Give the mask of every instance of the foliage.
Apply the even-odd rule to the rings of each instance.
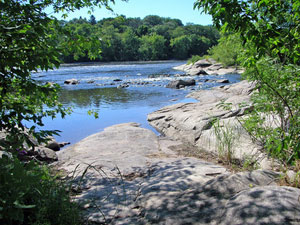
[[[96,61],[118,61],[168,59],[185,59],[193,55],[204,55],[212,45],[216,44],[219,37],[219,32],[214,28],[210,26],[192,25],[191,24],[184,26],[181,21],[177,19],[165,18],[153,15],[147,16],[143,19],[137,18],[126,18],[124,15],[113,18],[108,18],[100,20],[95,23],[93,14],[90,19],[73,19],[69,21],[61,21],[61,29],[70,32],[73,37],[79,36],[84,37],[82,41],[87,43],[83,45],[78,49],[73,45],[71,49],[64,43],[70,41],[66,38],[58,37],[58,44],[65,46],[67,50],[65,55],[60,57],[64,62],[85,61],[90,61],[87,53],[91,51],[98,57],[92,60]],[[158,39],[159,43],[158,45],[162,47],[163,52],[151,54],[151,49],[154,44],[152,40],[160,36],[163,37]],[[164,41],[164,46],[159,45]],[[94,43],[92,47],[89,43]]]
[[[81,46],[87,46],[92,49],[93,41],[83,40],[79,34],[68,39],[66,35],[72,35],[69,31],[61,28],[61,24],[55,19],[48,16],[44,11],[46,7],[52,7],[55,12],[66,10],[67,11],[77,9],[86,6],[90,7],[100,5],[108,7],[108,0],[97,1],[73,1],[69,0],[57,1],[19,1],[9,0],[0,2],[1,11],[0,16],[0,56],[1,60],[0,65],[0,130],[8,133],[7,139],[9,144],[1,147],[7,150],[12,149],[21,148],[24,142],[31,146],[33,145],[32,141],[28,138],[31,133],[40,143],[49,135],[58,133],[55,131],[44,131],[36,132],[33,125],[26,133],[24,123],[25,121],[42,126],[44,116],[55,118],[58,113],[63,117],[69,112],[58,102],[57,94],[59,89],[58,85],[41,85],[35,82],[31,77],[31,72],[41,70],[48,70],[59,66],[61,53],[68,51],[79,52],[87,50]],[[95,52],[91,51],[88,54],[91,58]],[[65,39],[65,42],[58,42],[59,39]],[[72,46],[67,49],[66,46]]]
[[[276,0],[263,0],[255,1],[251,0],[239,1],[228,1],[198,0],[195,4],[196,8],[203,8],[203,11],[212,15],[215,25],[226,32],[239,34],[244,48],[241,64],[246,68],[246,78],[257,81],[257,86],[258,94],[253,97],[254,109],[248,120],[245,124],[251,134],[262,142],[266,149],[273,155],[277,156],[285,163],[290,163],[300,158],[300,143],[299,139],[300,127],[299,107],[300,103],[299,87],[300,45],[300,2],[291,0],[282,1]],[[276,118],[277,124],[269,125],[270,117]]]
[[[0,224],[34,224],[38,225],[45,224],[57,225],[64,224],[81,224],[80,213],[78,206],[74,203],[72,203],[64,185],[56,181],[51,176],[48,169],[45,167],[41,167],[33,162],[28,163],[26,165],[15,158],[11,159],[4,155],[0,160]]]
[[[138,49],[140,56],[139,58],[143,60],[151,60],[166,59],[165,48],[166,48],[165,43],[166,41],[164,37],[160,35],[154,34],[150,36],[143,36],[141,39],[141,45],[139,49]]]
[[[41,84],[32,79],[31,73],[41,70],[47,70],[59,67],[61,54],[69,52],[81,55],[83,51],[90,57],[94,56],[94,47],[97,42],[92,40],[94,38],[84,39],[78,34],[72,36],[72,30],[63,29],[63,24],[45,13],[46,8],[52,7],[55,12],[66,12],[84,7],[103,6],[109,8],[109,0],[94,0],[90,1],[80,0],[50,0],[46,1],[34,0],[27,1],[7,0],[0,2],[0,113],[0,132],[5,132],[7,141],[1,141],[0,150],[11,151],[20,150],[28,146],[35,146],[34,140],[41,142],[46,141],[48,135],[57,134],[57,131],[36,131],[36,125],[43,126],[43,117],[49,117],[54,118],[58,115],[65,116],[68,112],[58,100],[59,85]],[[78,209],[72,204],[63,187],[59,187],[46,171],[39,168],[32,162],[25,165],[16,159],[9,159],[4,156],[0,161],[0,224],[79,224],[79,218]],[[25,123],[35,124],[26,130]],[[99,53],[97,47],[95,53]]]
[[[239,139],[239,135],[241,134],[236,133],[236,129],[228,124],[224,123],[225,124],[220,124],[220,119],[216,119],[213,124],[213,130],[214,134],[216,137],[216,143],[218,151],[218,154],[221,159],[230,164],[233,162],[234,156],[234,148],[236,143]]]
[[[191,41],[187,35],[182,35],[184,36],[181,36],[171,40],[171,47],[173,48],[174,56],[175,58],[180,59],[186,59],[188,56],[189,50],[191,46]]]
[[[212,47],[208,52],[211,57],[217,61],[222,63],[225,66],[237,66],[239,63],[239,59],[243,52],[242,41],[241,43],[240,35],[238,34],[231,34],[229,35],[223,34],[219,40],[217,45]]]
[[[190,58],[189,59],[187,63],[188,64],[193,64],[198,61],[202,59],[203,59],[203,57],[198,55],[194,55]]]

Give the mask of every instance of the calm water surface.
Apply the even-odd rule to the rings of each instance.
[[[177,79],[175,75],[184,73],[171,68],[186,63],[183,61],[164,61],[160,62],[142,63],[143,62],[120,63],[91,63],[64,65],[60,68],[52,71],[36,73],[32,76],[40,83],[53,82],[60,84],[62,88],[60,95],[60,100],[64,105],[73,107],[73,113],[69,116],[63,119],[59,118],[54,119],[46,118],[44,129],[56,129],[61,131],[61,135],[56,138],[58,142],[67,141],[73,144],[94,133],[102,131],[106,127],[116,124],[130,122],[135,122],[140,123],[142,127],[156,131],[147,123],[147,114],[167,105],[183,102],[196,102],[192,99],[186,99],[185,96],[193,89],[207,89],[217,84],[212,83],[201,84],[202,78],[211,79],[222,79],[227,78],[233,83],[239,81],[239,75],[212,76],[198,77],[185,77],[179,79],[187,79],[194,78],[198,84],[194,87],[178,90],[165,88],[165,85],[172,80]],[[77,85],[65,85],[64,81],[72,78],[78,79],[80,83]],[[99,120],[93,117],[88,115],[87,111],[92,109],[99,111]],[[120,85],[126,83],[130,86],[126,88],[116,88]]]

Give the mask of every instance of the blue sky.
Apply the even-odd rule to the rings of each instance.
[[[143,18],[148,15],[157,15],[163,17],[167,17],[179,19],[185,24],[189,22],[197,24],[206,25],[212,24],[211,16],[207,15],[202,15],[199,10],[193,10],[193,3],[197,0],[129,0],[128,2],[124,2],[120,0],[116,0],[116,4],[111,6],[115,13],[119,15],[124,15],[127,17],[138,17]],[[113,17],[116,16],[107,10],[102,8],[103,9],[97,9],[92,13],[96,18],[98,20],[109,17]],[[88,19],[90,16],[87,9],[83,9],[69,14],[67,20],[74,18],[78,18],[81,16]]]

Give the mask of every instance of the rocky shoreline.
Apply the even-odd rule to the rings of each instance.
[[[106,128],[104,131],[90,136],[76,144],[58,152],[59,161],[53,164],[74,179],[72,188],[75,194],[74,200],[80,202],[85,211],[85,217],[92,224],[231,224],[300,224],[300,190],[296,188],[277,186],[280,174],[271,170],[274,165],[246,133],[238,122],[248,108],[237,108],[239,104],[244,102],[249,103],[250,97],[254,90],[254,85],[246,81],[235,84],[192,93],[188,96],[197,99],[197,103],[183,103],[165,107],[148,115],[149,123],[164,135],[159,137],[149,130],[142,128],[136,123],[121,124]],[[259,170],[234,173],[221,165],[194,157],[186,157],[182,152],[194,151],[201,155],[201,151],[208,151],[215,155],[221,154],[217,144],[218,138],[214,129],[216,120],[220,130],[228,128],[233,133],[232,158],[244,163],[246,159],[252,156]],[[221,103],[229,103],[233,103],[231,111],[217,107]],[[213,66],[222,69],[219,65],[213,64],[203,66],[203,61],[201,66],[196,66],[199,71]]]

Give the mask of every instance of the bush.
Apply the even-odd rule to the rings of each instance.
[[[64,184],[58,182],[50,176],[49,170],[46,166],[42,167],[33,162],[25,164],[16,158],[11,159],[4,155],[0,160],[0,224],[25,224],[44,225],[49,224],[53,225],[72,224],[80,224],[80,212],[77,204],[71,202],[70,197],[67,192]]]
[[[189,59],[188,60],[187,64],[193,64],[198,61],[204,58],[204,57],[198,55],[194,55]]]
[[[229,35],[225,34],[222,34],[222,36],[219,40],[219,41],[218,45],[211,47],[208,52],[211,57],[217,61],[222,63],[225,66],[235,66],[239,65],[239,57],[242,52],[242,42],[240,38],[239,34],[233,34]]]

